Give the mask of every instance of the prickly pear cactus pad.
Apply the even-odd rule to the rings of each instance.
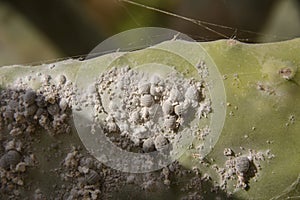
[[[246,177],[247,182],[244,190],[234,190],[236,197],[250,199],[248,198],[266,199],[270,198],[279,199],[291,190],[298,184],[299,178],[299,145],[300,137],[298,132],[299,126],[297,122],[300,112],[297,101],[299,100],[300,96],[299,84],[300,80],[299,71],[299,39],[279,43],[259,45],[248,45],[233,41],[220,41],[211,46],[207,43],[202,45],[213,59],[224,78],[224,82],[226,90],[227,103],[227,114],[225,124],[218,142],[214,149],[206,159],[215,161],[210,163],[226,169],[227,157],[222,155],[222,151],[226,148],[231,148],[236,155],[235,157],[244,156],[250,157],[250,168],[253,164],[253,178]],[[236,185],[236,181],[232,184]],[[237,177],[239,180],[239,173]]]
[[[88,198],[93,199],[143,198],[148,199],[209,199],[213,198],[252,199],[280,199],[299,198],[300,156],[300,110],[298,106],[300,99],[300,39],[268,44],[246,44],[233,40],[224,40],[202,43],[173,39],[139,50],[128,52],[117,52],[82,61],[70,60],[36,66],[6,66],[0,68],[0,137],[1,143],[0,154],[1,198],[22,199],[26,197],[37,199],[47,197],[51,198],[74,199]]]

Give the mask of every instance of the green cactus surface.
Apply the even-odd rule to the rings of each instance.
[[[201,121],[199,126],[209,125],[210,133],[204,141],[196,138],[189,147],[185,147],[179,162],[187,168],[200,168],[200,173],[209,175],[210,179],[208,186],[203,186],[206,198],[212,197],[210,185],[221,186],[220,172],[216,172],[216,168],[224,168],[228,157],[224,155],[224,149],[231,149],[238,156],[263,153],[264,157],[258,164],[254,162],[253,167],[257,168],[254,175],[247,179],[247,188],[236,188],[237,175],[234,180],[229,180],[224,190],[235,199],[279,199],[300,198],[300,182],[300,111],[299,107],[300,99],[300,39],[266,44],[249,44],[241,43],[235,40],[223,40],[211,42],[189,42],[178,40],[167,41],[151,47],[136,51],[112,53],[84,61],[70,60],[36,66],[5,66],[0,68],[0,85],[2,89],[15,87],[12,83],[18,78],[35,75],[39,73],[48,74],[54,76],[63,74],[81,89],[86,89],[103,72],[113,67],[119,67],[128,66],[150,72],[167,73],[171,69],[179,72],[186,77],[198,80],[204,80],[207,85],[212,103],[212,113]],[[207,68],[208,74],[198,72],[197,67],[202,61]],[[40,84],[39,79],[32,79],[29,84],[33,88],[37,88]],[[202,144],[203,148],[199,150],[195,147]],[[86,138],[81,137],[84,144]]]

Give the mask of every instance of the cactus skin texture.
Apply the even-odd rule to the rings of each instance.
[[[201,43],[177,41],[170,41],[148,48],[139,51],[126,53],[113,53],[89,60],[83,61],[68,60],[57,63],[55,68],[50,69],[45,65],[32,67],[24,66],[9,66],[0,68],[0,88],[5,88],[16,78],[40,72],[52,75],[64,74],[72,81],[76,81],[78,85],[84,87],[100,73],[113,66],[121,66],[128,65],[137,67],[151,63],[156,63],[174,67],[178,71],[185,72],[187,77],[193,77],[197,72],[194,66],[202,59],[217,68],[220,74],[212,76],[221,81],[225,94],[224,101],[213,110],[217,112],[225,112],[225,121],[223,129],[214,131],[221,131],[218,139],[211,150],[205,158],[210,166],[205,167],[199,163],[199,159],[192,156],[196,149],[191,149],[185,152],[179,161],[186,167],[199,167],[202,173],[207,173],[212,177],[212,181],[218,182],[218,176],[210,165],[223,166],[227,158],[223,154],[224,148],[229,148],[236,152],[245,152],[249,149],[260,151],[270,150],[275,157],[262,162],[257,181],[250,179],[248,189],[234,189],[229,185],[228,190],[235,199],[285,199],[291,197],[300,197],[299,183],[300,179],[300,111],[299,107],[300,99],[300,38],[288,41],[266,44],[246,44],[233,40],[223,40],[212,42]],[[33,88],[40,83],[32,83]],[[217,96],[220,91],[216,91],[213,95]],[[199,142],[194,140],[195,145]],[[209,193],[209,187],[206,192]]]
[[[299,104],[300,98],[300,78],[299,69],[300,65],[299,48],[300,42],[299,38],[291,41],[270,44],[252,45],[241,44],[234,41],[220,41],[213,44],[206,43],[202,45],[213,59],[222,75],[229,77],[224,82],[227,100],[232,105],[227,108],[227,115],[224,128],[218,142],[208,157],[213,158],[218,162],[222,162],[221,153],[226,146],[236,150],[240,147],[248,149],[265,150],[270,149],[275,157],[262,165],[261,175],[256,183],[250,180],[250,189],[247,191],[239,191],[234,196],[246,199],[281,199],[290,195],[299,197],[299,189],[300,159],[299,152],[300,136],[299,131],[300,125],[298,121],[300,114]],[[233,116],[228,115],[233,111]],[[248,135],[247,139],[243,135]],[[251,127],[255,127],[254,131]]]

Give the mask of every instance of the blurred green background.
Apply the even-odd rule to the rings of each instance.
[[[198,41],[208,41],[225,38],[190,22],[120,1],[116,0],[54,0],[48,1],[28,0],[24,1],[18,0],[1,0],[0,5],[0,66],[16,64],[37,64],[67,57],[82,57],[87,54],[102,41],[115,34],[129,29],[148,26],[153,26],[173,29],[186,34]],[[282,41],[300,36],[300,1],[296,0],[183,0],[133,0],[137,2],[188,17],[233,28],[223,28],[219,26],[210,27],[228,37],[251,43],[256,42]]]

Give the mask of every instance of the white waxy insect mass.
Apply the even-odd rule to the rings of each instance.
[[[119,130],[122,137],[128,137],[134,148],[140,147],[141,151],[148,152],[153,150],[153,141],[157,151],[159,151],[161,143],[175,145],[175,137],[185,126],[190,124],[192,120],[197,119],[197,111],[201,106],[199,98],[199,94],[198,87],[202,86],[202,83],[185,77],[178,73],[172,72],[166,75],[153,74],[129,68],[125,70],[121,67],[115,67],[101,74],[96,84],[96,92],[97,90],[106,113],[113,119],[108,120],[104,120],[104,127],[107,132],[105,136],[112,137],[114,141],[120,136],[113,134],[117,132],[112,130],[112,126],[111,121],[113,121],[114,129]],[[200,128],[195,124],[188,128],[192,132]],[[185,116],[188,109],[193,116]],[[191,100],[194,106],[190,107]],[[101,106],[96,103],[95,106]],[[159,143],[156,141],[165,141]],[[120,145],[125,147],[127,145]]]
[[[162,106],[162,110],[164,114],[165,115],[169,115],[173,113],[174,112],[174,108],[172,104],[169,100],[167,100],[163,102]]]
[[[148,94],[144,94],[141,96],[140,103],[141,101],[141,106],[149,107],[152,106],[153,102],[154,104],[154,100],[152,96],[153,95]]]
[[[168,115],[170,116],[165,117],[164,121],[164,125],[167,130],[174,130],[176,128],[177,124],[176,119],[177,121],[176,116],[172,115]]]
[[[150,90],[151,84],[146,82],[141,82],[142,83],[139,83],[138,89],[139,91],[138,92],[142,95],[151,93],[150,92]]]

